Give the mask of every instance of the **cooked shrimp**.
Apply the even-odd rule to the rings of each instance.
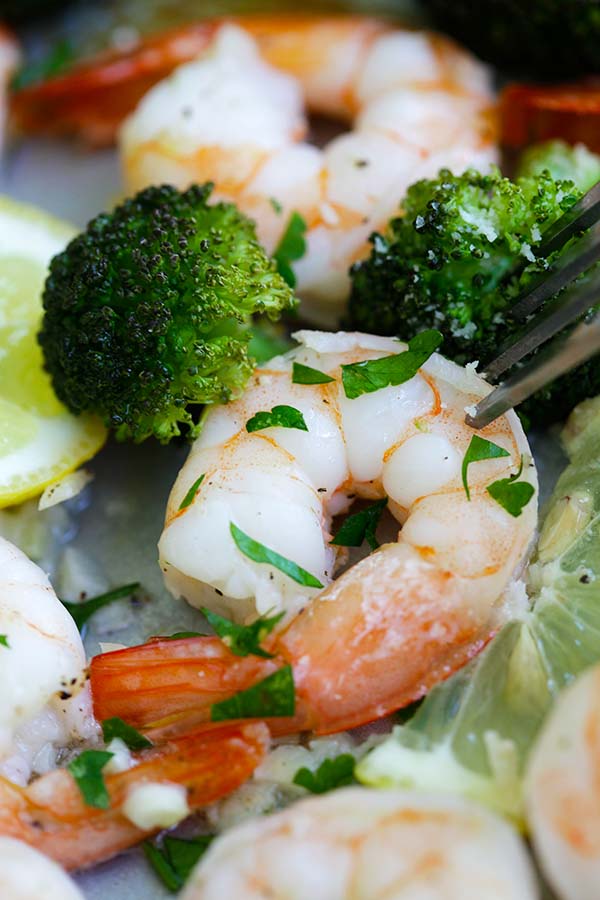
[[[0,631],[3,641],[0,651],[0,683],[2,687],[3,702],[0,706],[0,773],[21,784],[26,783],[32,771],[44,772],[53,766],[56,749],[95,734],[95,727],[92,719],[89,690],[86,686],[86,659],[80,635],[72,618],[56,596],[45,574],[20,551],[0,537]]]
[[[423,32],[384,28],[369,19],[336,20],[282,20],[251,29],[260,38],[257,45],[247,31],[227,24],[217,31],[209,50],[195,61],[182,66],[148,93],[124,125],[120,137],[126,185],[130,191],[165,181],[181,187],[209,180],[215,182],[217,199],[231,200],[256,220],[260,238],[270,252],[274,249],[295,209],[308,223],[306,254],[294,265],[299,294],[308,312],[322,322],[335,321],[348,294],[350,264],[368,251],[368,234],[384,225],[397,209],[408,185],[445,167],[461,171],[470,163],[486,168],[497,156],[486,70],[448,40]],[[321,150],[305,142],[304,94],[311,108],[352,119],[356,130],[338,137]]]
[[[183,788],[183,805],[179,802],[175,821],[188,813],[212,803],[234,790],[247,780],[266,753],[269,737],[266,727],[260,723],[204,728],[141,753],[129,769],[104,776],[110,799],[110,808],[100,809],[85,804],[75,781],[68,769],[56,769],[33,782],[26,788],[21,788],[0,777],[0,834],[24,841],[52,858],[69,870],[92,865],[138,843],[146,836],[174,823],[173,817],[164,820],[164,810],[140,809],[140,800],[148,805],[148,796],[141,798],[138,790],[161,785]]]
[[[192,874],[181,900],[209,900],[226,897],[242,900],[304,900],[308,897],[320,900],[488,900],[535,900],[539,895],[524,845],[508,824],[474,804],[448,796],[349,788],[322,797],[307,799],[282,812],[238,826],[216,840]]]
[[[192,709],[200,717],[209,715],[210,704],[246,687],[287,662],[293,666],[298,712],[293,722],[273,722],[277,730],[311,729],[321,732],[341,730],[377,718],[416,699],[478,652],[513,609],[507,597],[515,575],[523,565],[536,526],[536,503],[532,500],[515,519],[485,490],[489,484],[515,472],[522,459],[527,463],[521,476],[535,488],[537,481],[527,442],[517,417],[511,411],[480,434],[507,451],[507,456],[469,466],[470,501],[461,482],[461,465],[474,432],[464,422],[465,410],[490,389],[475,373],[434,354],[408,382],[348,399],[341,384],[341,366],[396,354],[407,346],[392,339],[359,334],[301,332],[295,335],[301,346],[257,371],[249,388],[238,401],[211,410],[170,495],[159,550],[167,587],[175,594],[241,622],[270,611],[285,611],[287,625],[266,643],[276,660],[233,656],[216,638],[165,640],[97,657],[92,662],[92,686],[97,714],[145,724]],[[402,527],[396,543],[390,542],[333,581],[336,547],[330,544],[332,517],[347,508],[355,496],[372,500],[388,497],[390,510]],[[255,562],[242,553],[232,538],[231,522],[246,535],[295,564],[326,587],[321,589],[297,583],[275,565]],[[307,430],[274,426],[249,433],[245,425],[257,413],[285,404],[302,414]],[[292,363],[310,366],[331,377],[329,384],[292,384]]]
[[[0,895],[3,900],[53,900],[84,900],[83,895],[74,883],[56,863],[23,842],[10,838],[0,837]]]
[[[561,694],[533,750],[525,782],[526,807],[533,843],[545,876],[560,900],[597,900],[600,881],[600,666],[594,666]]]

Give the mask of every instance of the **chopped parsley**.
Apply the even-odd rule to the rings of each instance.
[[[236,655],[244,657],[251,654],[264,658],[272,658],[273,654],[268,653],[260,645],[263,640],[275,627],[286,613],[282,612],[271,617],[260,617],[248,626],[239,625],[205,608],[201,608],[203,613],[215,632],[229,649]]]
[[[407,350],[401,353],[342,366],[342,382],[347,399],[354,399],[366,393],[371,393],[390,386],[397,386],[413,378],[421,367],[442,343],[442,335],[436,329],[430,329],[417,335],[409,341]]]
[[[6,648],[10,649],[10,645],[8,640],[8,636],[5,634],[0,634],[0,645]]]
[[[323,584],[313,575],[294,562],[284,557],[247,535],[231,521],[230,526],[230,532],[237,547],[248,558],[258,563],[271,565],[279,570],[296,582],[303,586],[318,588],[322,588]]]
[[[177,632],[170,635],[164,636],[164,639],[171,640],[185,639],[189,638],[200,637],[206,637],[206,634],[194,631],[180,631],[182,632]]]
[[[106,744],[115,738],[121,739],[130,749],[135,751],[152,747],[153,743],[146,737],[134,728],[118,717],[113,717],[103,721],[102,724],[103,737]]]
[[[296,362],[293,362],[292,382],[296,384],[312,385],[317,384],[322,384],[334,382],[334,378],[319,370]]]
[[[98,610],[120,599],[126,598],[132,595],[140,586],[140,582],[134,582],[112,590],[106,593],[90,599],[82,603],[70,603],[65,601],[61,601],[73,618],[80,631],[91,616]]]
[[[102,770],[114,754],[104,750],[86,750],[69,763],[68,767],[77,785],[86,805],[106,810],[110,805],[110,799],[102,773]]]
[[[200,486],[205,478],[205,473],[202,473],[191,486],[178,507],[178,512],[190,506],[193,502]]]
[[[462,468],[462,481],[468,501],[471,499],[467,476],[469,465],[474,462],[510,456],[509,452],[503,448],[483,438],[478,435],[474,434],[471,439],[470,443],[463,459]]]
[[[376,529],[384,509],[389,501],[386,497],[361,511],[347,518],[330,544],[349,547],[359,547],[365,539],[373,551],[380,546],[376,537]]]
[[[31,61],[22,66],[17,72],[12,82],[12,90],[19,90],[44,81],[63,73],[72,65],[76,57],[72,44],[66,40],[61,40],[55,44],[43,58]]]
[[[522,473],[523,467],[523,458],[522,456],[518,471],[511,476],[497,481],[491,484],[487,487],[487,491],[497,503],[515,518],[521,515],[522,511],[532,498],[535,492],[535,488],[528,482],[519,482],[518,480]]]
[[[342,754],[336,757],[325,759],[314,772],[306,767],[300,768],[294,776],[293,783],[302,787],[315,794],[321,794],[340,787],[355,783],[354,773],[355,765],[355,758],[350,754]]]
[[[269,200],[272,207],[276,214],[280,215],[283,211],[283,207],[281,203],[274,197],[270,197]]]
[[[211,722],[236,719],[281,717],[293,716],[295,711],[295,691],[292,669],[290,665],[286,665],[249,688],[240,692],[225,700],[213,704],[211,708]]]
[[[212,834],[185,840],[167,835],[160,845],[147,841],[142,844],[145,856],[164,885],[173,893],[177,892],[183,887],[196,864],[206,851],[214,838]]]
[[[309,431],[302,413],[297,409],[293,407],[285,405],[277,405],[270,411],[259,411],[246,422],[246,430],[250,433],[262,430],[271,427],[279,427],[290,428]]]
[[[302,258],[306,251],[306,241],[304,236],[307,229],[306,220],[295,210],[291,215],[285,230],[273,255],[278,271],[290,287],[294,288],[296,284],[296,277],[290,264]]]

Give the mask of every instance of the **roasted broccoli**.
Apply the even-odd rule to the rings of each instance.
[[[98,216],[51,263],[43,295],[44,315],[39,339],[57,396],[75,413],[87,411],[98,413],[119,439],[143,440],[152,435],[165,443],[183,431],[192,437],[198,432],[190,406],[225,401],[241,393],[255,366],[248,349],[252,314],[259,313],[274,319],[295,303],[292,292],[258,244],[253,223],[229,203],[208,204],[212,186],[193,187],[182,193],[170,186],[148,188],[110,212]]]
[[[573,181],[578,189],[585,192],[600,180],[600,156],[592,152],[583,144],[572,146],[560,140],[554,140],[534,145],[525,150],[519,161],[516,173],[517,177],[538,175],[547,170],[555,180],[563,179]]]
[[[435,25],[459,39],[481,57],[497,65],[505,71],[535,76],[564,77],[572,78],[577,75],[594,74],[598,72],[598,44],[600,40],[600,6],[596,0],[530,0],[526,3],[521,0],[423,0],[425,7],[431,12]]]
[[[352,287],[347,326],[365,331],[407,338],[423,329],[436,328],[444,334],[443,353],[461,364],[478,359],[483,363],[493,357],[500,344],[519,328],[507,315],[515,296],[537,272],[544,270],[552,260],[534,256],[546,228],[576,201],[581,193],[570,181],[555,181],[548,172],[511,181],[496,171],[486,176],[471,170],[457,177],[443,170],[437,179],[418,182],[410,188],[402,205],[402,214],[390,222],[386,235],[373,235],[371,257],[355,265],[351,271]],[[578,401],[600,390],[600,367],[592,362],[562,379],[528,405],[528,416],[539,422],[562,418]]]

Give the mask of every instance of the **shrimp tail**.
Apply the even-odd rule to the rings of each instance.
[[[135,825],[124,815],[123,807],[130,789],[145,782],[156,781],[182,785],[187,789],[187,803],[192,811],[209,805],[234,790],[246,781],[268,751],[269,731],[262,723],[228,724],[200,728],[144,752],[138,756],[135,766],[125,771],[104,777],[111,804],[107,810],[86,805],[72,776],[67,769],[54,770],[23,789],[4,779],[0,779],[0,834],[20,839],[53,858],[68,869],[77,869],[93,865],[131,847],[159,829],[144,830]]]
[[[211,719],[212,706],[248,688],[272,674],[287,662],[278,656],[268,659],[252,655],[242,657],[232,654],[219,638],[205,636],[176,639],[155,638],[142,645],[101,654],[91,660],[90,674],[95,715],[100,720],[117,716],[138,728],[160,738],[184,732]],[[268,720],[270,731],[277,736],[311,728],[307,706],[298,702],[294,718],[273,718]]]

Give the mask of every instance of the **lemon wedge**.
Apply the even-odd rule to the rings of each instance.
[[[36,337],[42,315],[41,294],[49,261],[75,234],[73,227],[34,208],[0,196],[0,507],[14,504],[41,493],[46,486],[72,471],[98,451],[106,439],[106,430],[99,420],[91,416],[73,416],[55,397],[49,377],[43,368],[43,357]]]

